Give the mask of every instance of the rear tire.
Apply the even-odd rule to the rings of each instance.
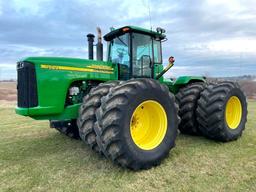
[[[199,123],[199,128],[205,137],[212,139],[225,142],[235,140],[241,136],[246,124],[247,118],[247,105],[246,98],[244,94],[241,90],[238,84],[233,82],[224,82],[213,85],[209,85],[201,94],[201,96],[198,102],[197,115],[197,119]]]
[[[79,128],[79,133],[81,138],[86,144],[90,146],[90,148],[97,152],[101,152],[97,144],[96,139],[96,134],[94,130],[94,125],[96,121],[96,117],[95,113],[97,108],[101,107],[101,98],[108,93],[110,88],[117,85],[120,82],[116,81],[111,81],[113,82],[108,82],[99,84],[97,87],[91,89],[89,93],[84,97],[83,102],[83,103],[80,108],[79,112],[79,116],[77,120],[78,130]]]
[[[179,106],[179,115],[181,119],[181,121],[179,125],[179,129],[181,133],[185,134],[194,135],[201,135],[201,131],[198,128],[198,123],[196,117],[196,111],[198,99],[200,98],[200,94],[204,89],[206,85],[204,82],[198,82],[190,84],[189,84],[183,88],[182,87],[176,95],[176,98],[178,102]]]
[[[76,139],[80,139],[78,128],[76,122],[76,120],[63,121],[51,120],[50,121],[50,127],[53,128],[54,128],[61,133],[69,137],[70,138]]]
[[[171,148],[175,147],[175,142],[179,120],[178,113],[178,106],[175,102],[175,98],[173,94],[169,92],[167,87],[152,79],[135,79],[124,82],[110,90],[109,94],[102,98],[102,106],[96,111],[97,121],[95,128],[97,136],[97,141],[101,149],[107,158],[111,159],[115,163],[134,170],[147,169],[157,165],[167,156]],[[137,110],[146,110],[137,114],[142,114],[137,117],[133,115],[137,113]],[[133,130],[134,127],[139,129],[140,134],[136,134],[136,131]]]

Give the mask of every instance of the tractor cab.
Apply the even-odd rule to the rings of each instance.
[[[154,65],[161,65],[162,63],[161,40],[165,39],[164,30],[160,28],[157,29],[157,32],[136,27],[128,26],[119,29],[113,30],[109,33],[104,36],[104,38],[108,43],[108,61],[117,64],[119,68],[119,79],[124,80],[141,77],[148,78],[154,78]]]

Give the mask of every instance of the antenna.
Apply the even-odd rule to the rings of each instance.
[[[240,71],[239,69],[240,73],[240,78],[242,75],[242,52],[240,52],[240,56],[239,65]]]
[[[150,27],[151,31],[152,30],[152,26],[151,15],[150,4],[150,0],[148,0],[148,9],[149,15]]]

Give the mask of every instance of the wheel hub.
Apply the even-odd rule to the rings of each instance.
[[[134,111],[131,118],[130,125],[130,131],[132,138],[132,139],[137,146],[142,149],[147,150],[151,150],[157,147],[162,141],[163,140],[167,130],[167,116],[164,109],[161,104],[157,102],[152,100],[147,100],[149,101],[142,102]]]
[[[232,129],[236,129],[239,125],[241,121],[242,115],[242,107],[240,99],[236,96],[231,96],[233,97],[230,97],[226,105],[226,109],[225,114],[226,120],[228,127]]]

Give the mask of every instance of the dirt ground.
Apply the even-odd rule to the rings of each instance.
[[[16,101],[17,96],[16,83],[17,82],[0,82],[0,100],[11,101]]]

